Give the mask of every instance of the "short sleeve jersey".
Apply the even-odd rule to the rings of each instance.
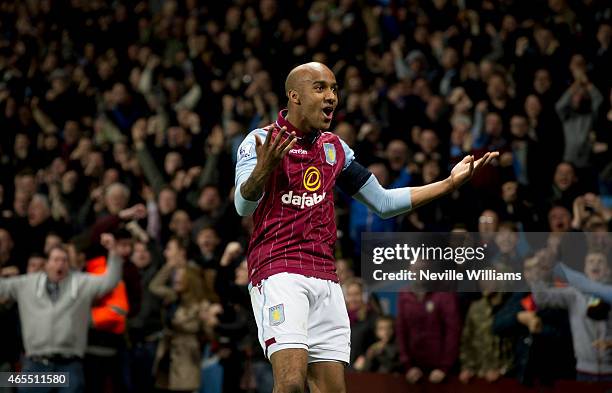
[[[284,158],[271,176],[264,189],[264,193],[253,215],[254,223],[254,231],[250,240],[247,257],[250,280],[253,285],[272,275],[283,272],[295,273],[318,278],[337,281],[334,262],[334,245],[337,237],[336,230],[333,190],[338,176],[350,164],[354,157],[353,151],[337,136],[329,132],[319,132],[314,135],[304,135],[285,119],[285,111],[281,111],[271,130],[258,129],[251,132],[239,146],[236,176],[237,187],[246,180],[256,164],[255,134],[264,142],[267,132],[272,132],[273,139],[284,125],[289,132],[295,131],[298,136],[302,136]]]

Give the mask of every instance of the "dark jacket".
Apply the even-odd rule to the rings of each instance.
[[[351,345],[350,364],[353,364],[359,356],[364,355],[369,346],[376,342],[375,329],[376,320],[378,316],[377,312],[365,305],[362,310],[355,312],[349,311],[349,318],[351,322]]]
[[[542,320],[542,332],[538,334],[531,334],[527,328],[517,320],[517,314],[522,311],[529,311],[530,293],[514,293],[495,315],[493,326],[493,332],[498,335],[513,338],[515,351],[514,358],[514,371],[521,384],[531,384],[538,379],[543,383],[549,383],[557,379],[574,379],[575,362],[573,353],[571,333],[569,325],[567,311],[558,309],[550,309],[536,310],[537,314]]]
[[[366,353],[366,362],[364,367],[364,371],[382,373],[400,373],[403,371],[403,367],[400,358],[399,350],[395,342],[391,342],[380,348],[377,343],[376,343],[369,347]]]
[[[162,330],[161,313],[162,303],[161,299],[150,291],[149,286],[153,278],[160,268],[163,257],[155,242],[152,239],[147,246],[148,249],[151,254],[151,263],[143,269],[138,269],[140,288],[141,292],[140,297],[140,306],[135,314],[129,316],[127,321],[128,333],[132,344],[145,340],[153,340],[152,335]]]

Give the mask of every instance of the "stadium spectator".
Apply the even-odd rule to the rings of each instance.
[[[133,311],[130,306],[137,310],[140,301],[139,297],[137,277],[135,277],[134,267],[129,261],[129,257],[132,251],[132,240],[131,235],[125,228],[120,228],[114,232],[117,258],[121,258],[123,270],[122,279],[110,292],[95,302],[92,307],[87,349],[84,364],[85,378],[89,382],[86,387],[87,392],[103,392],[109,389],[121,392],[125,391],[125,384],[123,380],[123,366],[122,361],[125,357],[126,345],[124,336],[126,328],[126,323],[129,313]],[[104,273],[108,267],[107,259],[92,251],[93,255],[85,261],[84,270],[91,274],[99,275]]]
[[[273,382],[272,368],[262,352],[258,350],[257,327],[250,308],[248,269],[242,246],[236,242],[230,242],[223,253],[215,280],[215,290],[222,295],[220,304],[222,312],[218,316],[218,321],[214,325],[212,339],[218,343],[217,353],[224,355],[221,362],[224,367],[224,387],[236,390],[250,387],[262,392],[272,389]]]
[[[492,327],[496,313],[504,304],[506,297],[504,293],[494,292],[495,286],[493,282],[480,282],[483,294],[482,298],[473,302],[469,308],[461,336],[460,355],[461,371],[459,378],[463,383],[467,383],[474,377],[483,378],[489,382],[494,382],[508,372],[512,364],[512,343],[508,340],[493,333]]]
[[[513,370],[520,382],[526,385],[533,385],[537,383],[549,385],[558,379],[571,379],[575,377],[575,363],[571,341],[571,333],[566,310],[537,308],[532,294],[528,292],[518,292],[511,295],[502,308],[495,313],[492,329],[494,334],[513,340]],[[539,262],[539,255],[534,255],[524,259],[523,271],[526,283],[530,285],[543,278],[544,270]]]
[[[458,357],[461,331],[461,323],[458,302],[456,294],[414,291],[400,294],[398,298],[398,311],[396,323],[397,337],[400,353],[400,358],[404,368],[406,380],[411,383],[415,383],[423,379],[433,383],[439,383],[443,381]]]
[[[69,240],[70,265],[78,271],[96,249],[100,233],[114,231],[122,222],[137,219],[150,237],[147,250],[165,249],[173,233],[169,225],[177,211],[184,236],[193,246],[187,250],[187,259],[208,268],[208,285],[211,289],[226,245],[236,240],[245,248],[253,220],[241,220],[232,208],[234,167],[246,131],[275,120],[285,91],[279,79],[297,64],[315,59],[326,63],[337,76],[342,97],[331,130],[343,138],[364,166],[385,165],[391,184],[408,168],[411,185],[445,175],[460,158],[492,144],[511,154],[465,187],[417,215],[402,215],[392,227],[403,230],[459,228],[495,232],[500,222],[511,221],[522,231],[549,230],[563,234],[610,229],[612,200],[611,11],[607,1],[452,1],[376,2],[334,1],[283,2],[279,0],[227,2],[138,1],[134,3],[22,1],[3,0],[0,7],[0,229],[0,274],[4,277],[39,270],[43,248]],[[131,318],[144,318],[148,326],[143,358],[151,354],[160,315],[159,300],[147,291],[147,283],[161,266],[154,261],[140,271],[141,301],[130,299]],[[363,208],[337,197],[338,240],[335,255],[359,262],[360,249],[350,240],[350,217],[365,223],[370,216]],[[583,245],[556,238],[559,255],[575,268],[582,271]],[[16,371],[19,337],[17,325],[8,323],[0,336],[12,349],[8,368]],[[147,260],[139,239],[132,259]],[[222,293],[209,297],[225,305],[227,301]],[[207,228],[208,241],[198,238],[202,228]],[[128,209],[143,202],[147,209]],[[353,268],[358,277],[361,265],[355,262]],[[155,298],[145,310],[146,296]],[[187,221],[192,223],[191,234],[185,232]],[[6,304],[15,319],[15,305]],[[487,241],[495,254],[493,239]]]
[[[573,164],[576,168],[582,169],[589,166],[592,147],[589,138],[589,132],[591,131],[599,109],[603,101],[603,97],[597,88],[590,82],[586,73],[584,59],[580,56],[580,60],[574,61],[580,55],[575,55],[570,64],[570,68],[572,68],[573,63],[580,62],[572,71],[574,78],[574,82],[565,92],[556,104],[556,110],[562,122],[565,139],[565,147],[563,160]]]
[[[15,244],[11,235],[9,231],[4,228],[0,228],[0,276],[6,277],[14,275],[19,274],[20,270],[19,261],[16,255]]]
[[[200,361],[201,351],[198,336],[203,330],[202,322],[199,316],[200,302],[203,298],[203,288],[199,272],[196,268],[188,266],[185,260],[181,261],[171,258],[167,258],[166,262],[151,281],[149,287],[152,293],[161,298],[164,304],[163,309],[163,319],[164,325],[163,336],[160,340],[157,349],[153,368],[155,377],[155,387],[171,391],[192,391],[198,389],[200,385]]]
[[[59,246],[51,250],[42,272],[28,274],[0,280],[0,298],[15,300],[21,309],[19,314],[24,338],[24,347],[26,355],[23,371],[30,372],[62,371],[70,373],[70,385],[65,391],[80,392],[84,387],[83,360],[87,344],[87,330],[91,306],[94,300],[104,295],[116,285],[121,276],[121,261],[116,252],[116,242],[111,234],[103,234],[101,240],[103,245],[108,251],[109,266],[105,274],[97,276],[70,271],[67,251]],[[57,329],[49,329],[53,325]],[[48,319],[45,323],[45,314]]]
[[[128,355],[129,363],[128,367],[129,373],[126,383],[129,392],[147,392],[153,390],[153,365],[158,341],[162,328],[159,312],[161,305],[160,299],[151,292],[149,288],[150,283],[162,264],[163,258],[155,241],[149,238],[142,228],[138,227],[131,231],[136,238],[131,256],[130,261],[138,270],[138,282],[140,289],[140,307],[127,318],[127,333],[129,340]]]
[[[536,306],[540,308],[560,308],[568,310],[575,356],[577,361],[576,366],[577,379],[581,381],[609,381],[612,368],[612,360],[609,356],[609,352],[604,350],[606,346],[600,346],[598,342],[604,343],[610,334],[608,326],[610,325],[609,319],[611,318],[609,310],[600,315],[589,313],[589,297],[572,286],[561,288],[548,287],[541,281],[534,284],[532,289]],[[592,251],[587,254],[584,264],[584,273],[591,280],[603,283],[609,281],[610,269],[608,265],[607,256],[599,252]]]
[[[0,297],[0,317],[3,322],[0,328],[0,344],[3,349],[0,359],[0,369],[4,372],[10,372],[14,367],[14,365],[19,359],[22,348],[21,340],[14,339],[20,335],[19,318],[17,304],[13,301],[6,298]],[[20,271],[18,263],[14,256],[14,244],[10,234],[5,228],[0,228],[0,280],[18,275]],[[4,393],[11,393],[8,387],[4,390],[0,389]],[[28,273],[30,272],[28,265]]]
[[[27,273],[34,273],[45,270],[44,269],[45,259],[42,255],[32,254],[28,260],[27,267]]]
[[[363,371],[386,373],[400,373],[403,369],[400,359],[399,351],[395,342],[394,327],[394,322],[393,318],[386,316],[382,316],[377,318],[375,330],[377,341],[368,348],[365,354],[356,360],[355,369]]]
[[[348,281],[354,276],[354,272],[351,266],[351,261],[343,258],[341,259],[337,259],[335,265],[336,269],[341,285]]]
[[[376,341],[375,330],[375,326],[378,314],[370,302],[365,301],[363,286],[363,282],[358,278],[351,278],[342,284],[344,294],[351,327],[351,359],[350,363],[353,367],[359,357],[364,355],[369,347]]]
[[[478,219],[478,230],[480,237],[483,241],[488,241],[492,244],[495,234],[499,227],[499,217],[495,210],[487,209],[482,211]]]
[[[541,226],[542,224],[539,209],[530,201],[531,197],[525,194],[531,194],[529,189],[519,185],[517,181],[510,180],[503,183],[501,189],[501,203],[499,208],[499,212],[502,221],[514,223],[520,230],[528,232],[531,231],[542,230]]]
[[[495,243],[498,253],[492,256],[491,262],[492,266],[501,270],[518,271],[522,269],[521,262],[522,256],[517,246],[519,241],[519,235],[515,224],[510,222],[502,222],[499,226],[498,231],[495,236]]]

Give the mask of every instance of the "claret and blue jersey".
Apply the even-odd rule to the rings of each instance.
[[[304,135],[285,119],[282,111],[274,125],[272,139],[284,125],[288,132],[295,131],[299,138],[291,150],[286,154],[266,185],[263,196],[253,214],[255,228],[250,243],[247,257],[251,282],[255,285],[262,280],[274,274],[282,272],[296,273],[308,276],[337,281],[334,264],[333,249],[336,238],[333,189],[341,172],[348,167],[354,157],[353,151],[335,135],[329,132],[320,132],[314,135]],[[245,139],[239,148],[236,172],[236,182],[237,186],[246,181],[256,164],[255,133],[263,141],[266,137],[267,130],[258,129],[251,132]]]
[[[256,285],[269,276],[283,272],[300,274],[305,276],[338,281],[334,266],[333,249],[336,237],[333,189],[336,184],[347,194],[351,195],[381,217],[387,218],[412,210],[411,190],[407,187],[389,190],[385,190],[371,173],[355,160],[353,151],[337,136],[328,132],[319,132],[315,134],[303,134],[285,119],[285,111],[281,111],[271,131],[273,139],[283,126],[290,132],[295,131],[299,139],[285,156],[270,178],[259,201],[247,201],[242,196],[240,187],[249,177],[257,163],[255,135],[264,141],[268,131],[258,129],[251,132],[239,146],[236,174],[235,204],[240,215],[253,214],[254,228],[247,255],[251,284]]]

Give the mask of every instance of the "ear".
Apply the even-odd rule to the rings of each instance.
[[[300,99],[299,94],[296,90],[290,90],[288,93],[288,97],[289,101],[297,105],[301,104],[300,103]]]

